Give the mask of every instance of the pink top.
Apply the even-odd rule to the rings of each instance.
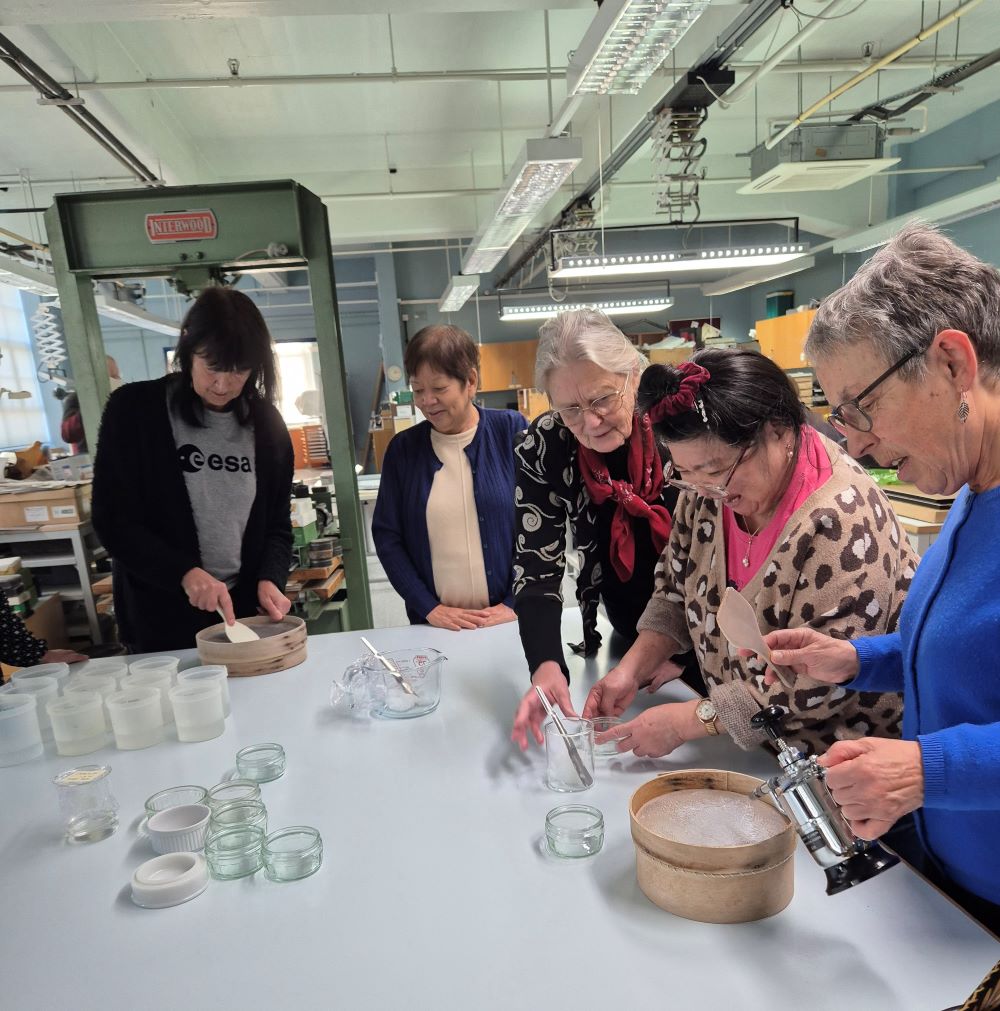
[[[790,517],[812,493],[823,485],[832,474],[832,466],[819,434],[810,425],[802,426],[799,454],[789,483],[774,516],[754,537],[740,528],[731,509],[723,505],[724,538],[726,547],[727,581],[739,591],[751,581],[770,553]]]

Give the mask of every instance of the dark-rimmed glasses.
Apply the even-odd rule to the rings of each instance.
[[[726,498],[728,487],[736,470],[743,461],[750,448],[749,444],[743,447],[739,455],[729,471],[723,483],[719,485],[696,483],[672,477],[675,469],[672,461],[668,462],[664,472],[664,479],[666,483],[680,490],[692,492],[711,499],[720,500]]]
[[[925,349],[913,349],[884,372],[855,397],[834,407],[829,416],[829,422],[835,427],[846,434],[848,428],[863,432],[870,432],[874,426],[871,416],[859,405],[865,398],[915,356],[923,353]]]
[[[582,420],[584,413],[588,411],[602,419],[615,411],[622,404],[624,390],[627,385],[627,381],[620,389],[597,398],[588,405],[582,406],[573,406],[562,408],[554,408],[554,414],[568,426],[574,426]]]

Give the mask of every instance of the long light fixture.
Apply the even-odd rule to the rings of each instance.
[[[487,273],[496,266],[532,220],[563,184],[582,159],[582,141],[578,137],[528,139],[524,149],[505,180],[504,187],[492,216],[482,225],[473,240],[462,264],[461,272],[466,275]]]
[[[579,46],[571,56],[567,69],[567,95],[616,93],[636,94],[702,13],[710,5],[710,0],[604,0]]]
[[[3,259],[3,265],[0,269],[0,283],[17,288],[24,291],[40,295],[52,295],[57,294],[57,290],[54,276],[44,271],[21,264],[11,260]]]
[[[670,307],[675,303],[671,296],[628,299],[598,300],[593,301],[510,305],[500,305],[499,319],[506,322],[550,318],[563,312],[587,308],[599,310],[608,316],[661,311]]]
[[[446,289],[438,303],[438,309],[442,312],[454,312],[460,310],[472,295],[478,290],[480,283],[480,278],[478,274],[470,275],[452,275]]]
[[[803,242],[767,244],[751,243],[731,247],[664,252],[605,255],[575,255],[558,257],[549,272],[552,278],[587,278],[642,274],[657,274],[701,270],[729,270],[742,267],[761,267],[784,263],[807,254],[809,247]]]
[[[1000,178],[992,183],[973,188],[888,220],[878,225],[839,239],[834,240],[832,248],[835,254],[864,252],[885,244],[911,220],[946,225],[984,213],[1000,206]]]
[[[138,307],[109,300],[104,295],[96,295],[95,300],[98,315],[103,317],[138,327],[150,331],[173,337],[177,337],[181,331],[179,323],[151,314]]]
[[[772,281],[812,268],[815,264],[815,256],[801,256],[783,264],[754,268],[731,275],[718,280],[702,284],[701,289],[703,295],[712,296],[727,294],[760,284]]]

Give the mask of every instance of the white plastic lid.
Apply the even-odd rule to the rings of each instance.
[[[133,902],[141,907],[154,909],[172,906],[185,902],[201,894],[208,885],[208,868],[204,855],[188,852],[178,852],[163,855],[144,862],[137,868],[132,877],[131,886]]]

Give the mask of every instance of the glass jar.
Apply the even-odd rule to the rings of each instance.
[[[218,832],[233,827],[247,825],[261,828],[266,834],[267,828],[267,812],[265,806],[261,801],[251,800],[239,800],[223,804],[214,809],[209,826],[209,836]]]
[[[286,768],[286,755],[281,745],[274,743],[264,743],[243,748],[236,754],[236,765],[239,775],[244,779],[260,783],[269,782],[280,778]]]
[[[559,792],[576,792],[588,789],[594,784],[594,735],[592,721],[564,716],[561,719],[562,733],[552,719],[546,722],[543,729],[546,753],[546,784],[549,789]]]
[[[233,880],[253,874],[262,866],[263,860],[262,851],[264,839],[264,831],[257,826],[240,825],[225,829],[209,836],[206,842],[205,853],[211,876],[219,880]]]
[[[145,803],[145,811],[147,817],[172,807],[200,804],[208,804],[208,791],[201,786],[187,785],[182,785],[164,789],[150,796]]]
[[[545,822],[545,830],[547,845],[550,852],[557,856],[565,858],[578,858],[593,855],[602,848],[604,839],[604,822],[602,812],[595,808],[586,805],[566,804],[548,811]]]
[[[623,757],[623,753],[618,751],[618,745],[620,738],[615,737],[600,743],[596,743],[596,738],[607,733],[624,722],[620,717],[608,716],[592,717],[593,730],[595,739],[594,750],[595,761],[609,761],[613,759]]]
[[[317,871],[321,865],[323,849],[320,833],[314,828],[306,826],[294,826],[276,831],[266,837],[262,851],[266,876],[273,881],[291,881],[309,876]]]
[[[233,779],[213,786],[208,792],[207,803],[214,810],[226,803],[239,800],[254,800],[259,801],[261,797],[260,785],[247,779]]]
[[[76,768],[61,773],[52,780],[57,789],[59,807],[63,817],[66,837],[70,842],[91,842],[103,839],[113,834],[118,825],[118,803],[111,792],[108,778],[112,769],[106,765],[90,765]]]

